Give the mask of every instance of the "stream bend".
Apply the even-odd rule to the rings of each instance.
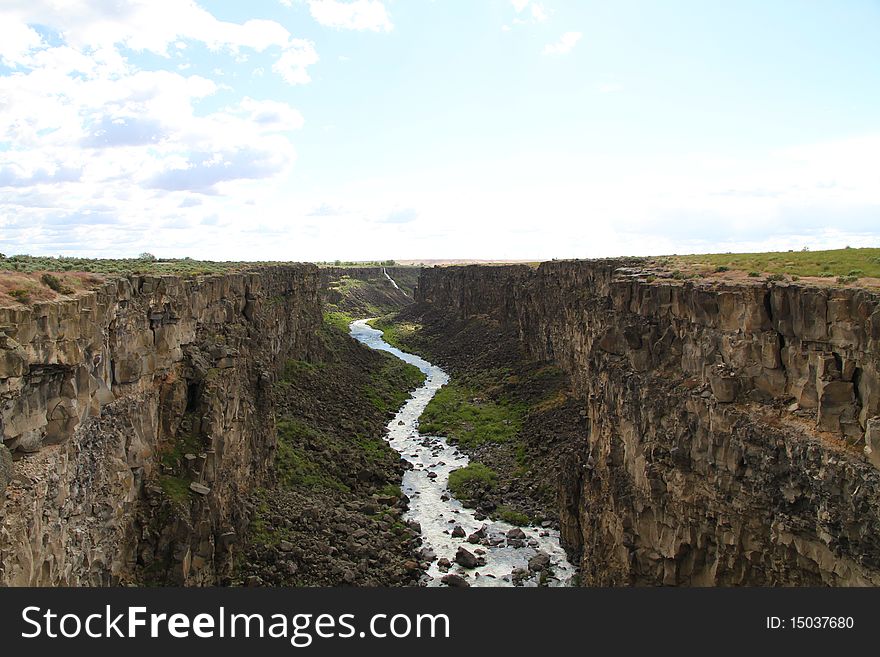
[[[524,537],[519,537],[516,527],[506,522],[488,519],[477,521],[473,510],[465,508],[447,489],[449,472],[468,465],[468,457],[440,436],[422,436],[418,430],[419,418],[437,391],[449,381],[448,373],[418,356],[401,351],[385,342],[380,331],[369,326],[366,319],[350,323],[350,335],[367,347],[387,352],[420,369],[426,376],[425,382],[416,390],[388,424],[386,440],[412,467],[403,475],[402,490],[411,499],[405,519],[419,523],[423,542],[423,553],[436,555],[427,573],[429,586],[437,586],[446,572],[460,575],[472,586],[513,586],[515,580],[525,586],[537,586],[541,571],[546,570],[545,583],[551,586],[570,586],[575,572],[559,542],[559,531],[534,527],[521,527]],[[463,548],[476,555],[483,564],[473,568],[463,568],[454,562],[458,548]],[[453,564],[447,571],[442,570],[437,562],[444,558]],[[452,532],[457,525],[464,529],[464,537],[453,537]],[[478,532],[479,540],[474,543],[468,541],[468,537]],[[541,565],[549,560],[549,570]]]

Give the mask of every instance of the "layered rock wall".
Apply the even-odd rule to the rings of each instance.
[[[712,585],[880,585],[880,457],[880,307],[877,294],[857,288],[821,288],[791,283],[682,281],[648,275],[640,261],[545,262],[536,269],[525,266],[433,268],[422,272],[417,300],[467,319],[487,315],[516,325],[529,356],[555,362],[567,370],[592,422],[586,451],[566,463],[560,487],[561,523],[568,546],[581,555],[582,581],[587,584]]]
[[[203,584],[216,583],[228,568],[243,521],[239,504],[241,494],[266,479],[274,448],[274,417],[269,389],[281,364],[290,358],[308,358],[317,350],[316,331],[320,322],[317,269],[310,265],[261,268],[253,272],[188,278],[173,276],[134,276],[113,281],[75,298],[0,311],[0,489],[0,583],[8,585],[109,585],[145,578],[156,583]]]

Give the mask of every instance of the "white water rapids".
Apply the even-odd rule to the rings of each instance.
[[[388,424],[387,442],[414,467],[404,473],[402,490],[411,500],[405,519],[419,522],[424,547],[430,548],[436,555],[429,568],[429,586],[438,586],[443,573],[437,561],[445,557],[453,564],[448,573],[456,573],[465,578],[471,586],[513,586],[512,574],[515,569],[528,569],[528,561],[540,551],[550,557],[550,576],[545,582],[551,586],[568,586],[574,575],[574,570],[560,545],[558,531],[524,526],[525,539],[508,544],[507,533],[515,527],[505,522],[487,519],[483,521],[476,520],[473,511],[464,507],[449,492],[447,486],[449,473],[468,464],[468,457],[441,437],[421,435],[418,430],[419,417],[438,390],[449,381],[449,376],[440,368],[419,357],[394,348],[383,340],[382,332],[367,325],[367,320],[357,320],[350,324],[350,334],[366,346],[389,353],[419,368],[427,377],[423,385],[416,390]],[[467,570],[455,564],[454,559],[459,546],[484,559],[486,564]],[[486,530],[486,540],[476,544],[469,543],[467,537],[484,526]],[[522,580],[524,586],[537,586],[539,575],[530,572]],[[453,538],[451,534],[457,524],[465,531],[465,538]]]

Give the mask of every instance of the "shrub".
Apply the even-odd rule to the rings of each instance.
[[[460,468],[451,472],[449,476],[448,486],[451,492],[457,497],[465,497],[467,492],[466,488],[476,483],[482,484],[485,487],[491,489],[495,484],[497,477],[497,473],[490,468],[479,462],[474,462],[463,468]]]
[[[10,296],[20,303],[25,304],[29,304],[31,301],[30,293],[25,290],[21,289],[15,289],[9,292]]]
[[[714,271],[717,273],[729,271],[729,267],[724,265],[720,265],[716,267]]]
[[[760,275],[760,273],[755,271],[750,271],[748,274],[749,277],[759,277]]]
[[[496,510],[496,514],[501,520],[517,526],[526,526],[531,524],[530,518],[525,514],[514,510],[506,506],[501,506]]]
[[[59,294],[64,294],[66,295],[73,294],[74,290],[65,284],[56,276],[50,273],[44,273],[41,278],[42,283]]]
[[[779,273],[775,273],[768,276],[767,280],[770,281],[781,281],[785,280],[785,278],[784,274]]]

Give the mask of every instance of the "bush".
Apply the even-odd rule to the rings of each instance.
[[[785,275],[780,273],[775,273],[768,276],[767,280],[770,281],[781,281],[785,280]]]
[[[729,271],[729,267],[724,265],[720,265],[716,267],[714,271],[717,273]]]
[[[73,289],[66,285],[56,276],[50,273],[44,273],[41,278],[42,283],[59,294],[69,295],[74,293]]]
[[[497,509],[495,514],[502,520],[510,524],[518,526],[527,526],[531,524],[530,518],[525,514],[514,510],[506,506],[502,506]]]
[[[32,301],[30,295],[26,290],[20,289],[16,289],[9,292],[10,296],[20,303],[24,304],[28,304]]]
[[[475,484],[481,484],[486,488],[490,489],[494,486],[497,479],[497,473],[490,468],[479,462],[474,462],[463,468],[460,468],[451,472],[449,476],[448,486],[453,495],[460,498],[467,497],[467,488]]]
[[[749,277],[759,277],[760,275],[760,273],[755,271],[750,271],[748,274]]]

